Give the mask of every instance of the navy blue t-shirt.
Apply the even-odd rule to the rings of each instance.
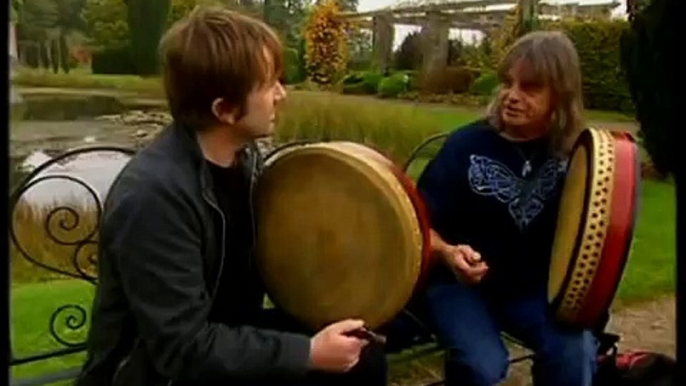
[[[467,244],[480,253],[490,268],[481,285],[490,293],[506,296],[545,290],[550,257],[557,219],[558,206],[566,169],[566,161],[552,156],[547,138],[523,142],[513,142],[504,138],[485,120],[479,120],[451,133],[437,155],[428,164],[418,182],[418,188],[427,205],[433,228],[449,244]],[[438,275],[450,275],[447,269],[438,268]]]

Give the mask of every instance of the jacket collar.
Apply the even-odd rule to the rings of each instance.
[[[171,124],[171,128],[177,138],[178,137],[185,150],[189,153],[199,169],[199,175],[201,187],[205,192],[209,193],[211,197],[214,197],[212,180],[207,161],[205,158],[199,143],[196,132],[190,128],[179,123],[175,122]],[[252,142],[236,154],[237,160],[253,184],[259,175],[262,165],[261,157],[256,144]]]

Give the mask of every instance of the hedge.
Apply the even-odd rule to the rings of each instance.
[[[491,96],[499,84],[499,80],[496,71],[487,71],[477,78],[472,84],[469,90],[470,94],[482,96]]]
[[[124,75],[136,74],[136,70],[135,65],[131,58],[131,54],[128,47],[119,47],[117,48],[106,48],[93,52],[92,57],[91,69],[93,74]]]
[[[379,82],[377,95],[383,98],[394,98],[398,97],[402,93],[408,91],[409,87],[409,75],[400,72],[384,78]]]
[[[341,81],[342,87],[343,94],[373,95],[377,93],[379,83],[384,78],[383,74],[373,71],[360,71],[358,72],[352,72],[346,75]]]
[[[622,34],[630,25],[624,20],[595,20],[593,21],[567,21],[544,24],[544,29],[556,29],[564,31],[574,43],[580,58],[583,80],[584,104],[586,108],[629,112],[634,110],[628,87],[620,66],[620,41]]]

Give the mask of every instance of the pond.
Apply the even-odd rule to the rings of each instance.
[[[15,186],[37,167],[69,150],[86,146],[117,146],[133,149],[141,144],[141,138],[154,127],[119,121],[111,116],[135,110],[159,110],[160,102],[136,104],[113,95],[45,94],[28,93],[24,95],[21,90],[11,89],[12,102],[10,132],[10,172],[11,188]],[[51,204],[55,200],[93,200],[85,186],[94,189],[102,199],[113,180],[129,158],[122,153],[109,151],[84,154],[53,164],[35,177],[41,179],[52,176],[34,186],[21,197],[28,202],[34,204]],[[69,175],[83,183],[62,178],[54,178],[59,175]]]
[[[29,173],[49,162],[53,162],[32,178],[33,185],[22,194],[22,200],[35,206],[79,205],[84,205],[91,207],[98,202],[102,202],[115,178],[130,159],[130,155],[122,152],[114,151],[101,151],[81,154],[65,159],[54,158],[46,152],[38,150],[32,153],[16,166],[16,172],[26,179]]]

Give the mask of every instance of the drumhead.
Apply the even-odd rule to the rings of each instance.
[[[258,243],[256,259],[270,298],[278,306],[314,330],[344,318],[362,318],[370,328],[375,328],[388,321],[400,311],[410,298],[420,273],[423,242],[420,224],[411,201],[390,168],[382,162],[386,158],[368,148],[345,142],[331,142],[296,146],[285,150],[270,159],[260,180],[256,194]]]

